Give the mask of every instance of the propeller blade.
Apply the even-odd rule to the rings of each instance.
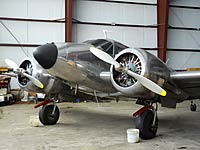
[[[9,59],[5,59],[5,62],[9,67],[14,68],[15,72],[14,70],[14,73],[23,75],[24,76],[31,80],[31,82],[35,85],[40,88],[44,88],[44,85],[37,79],[30,75],[26,73],[25,74],[23,70],[25,69],[23,69],[18,67],[18,65],[13,61]]]
[[[166,96],[167,92],[158,85],[152,81],[134,72],[130,70],[125,70],[125,72],[136,79],[145,87],[153,92],[158,94],[162,96]]]
[[[13,61],[9,59],[5,59],[5,63],[10,67],[16,69],[18,68],[18,65]]]
[[[90,49],[91,53],[92,53],[97,57],[105,62],[110,63],[108,64],[114,65],[116,70],[120,71],[125,72],[131,76],[135,78],[145,87],[153,92],[158,94],[162,96],[166,96],[167,92],[158,85],[152,81],[134,72],[130,70],[126,70],[123,68],[121,68],[120,64],[111,57],[110,55],[99,49],[94,47],[91,47]]]
[[[44,85],[37,79],[30,75],[26,73],[23,73],[21,74],[31,80],[33,84],[40,88],[44,88]]]
[[[10,73],[1,73],[1,75],[7,75],[5,76],[15,77],[16,79],[17,75],[16,74]]]
[[[100,59],[103,60],[103,61],[115,66],[115,68],[120,68],[120,64],[111,57],[110,55],[99,49],[94,47],[91,47],[90,50],[92,54],[93,54]]]

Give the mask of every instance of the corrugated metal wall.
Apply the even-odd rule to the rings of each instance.
[[[127,0],[123,2],[131,2],[132,4],[101,2],[85,0],[73,0],[73,16],[74,22],[80,21],[86,23],[73,23],[73,42],[81,42],[88,39],[99,38],[103,38],[104,36],[102,30],[108,30],[108,38],[114,39],[132,47],[157,48],[157,30],[156,26],[157,22],[157,5],[156,7],[157,0]],[[171,0],[169,5],[193,6],[198,8],[182,8],[170,7],[169,16],[169,25],[172,27],[194,28],[192,30],[176,29],[169,29],[168,34],[168,44],[167,59],[169,59],[168,64],[175,69],[183,69],[189,67],[200,67],[200,41],[199,43],[200,35],[199,29],[200,27],[200,12],[198,7],[200,7],[200,1],[194,0]],[[23,0],[17,1],[5,0],[1,0],[0,9],[0,17],[11,17],[39,19],[55,19],[64,18],[64,10],[65,12],[64,4],[65,0],[45,0],[41,1],[37,0]],[[39,44],[55,41],[64,41],[64,24],[60,23],[28,22],[10,21],[2,21],[12,32],[19,41],[20,43]],[[0,48],[1,53],[0,58],[1,62],[5,58],[14,59],[18,64],[25,56],[20,47],[1,47]],[[0,43],[17,43],[16,41],[0,23]],[[99,23],[99,25],[92,25],[86,22]],[[25,48],[26,50],[30,51],[34,48]],[[153,50],[152,53],[157,54],[157,50]],[[134,2],[138,2],[140,4],[133,4]],[[128,27],[123,25],[133,25]],[[120,27],[116,25],[121,25]]]
[[[1,0],[0,5],[0,17],[24,18],[41,19],[56,19],[64,17],[64,0],[42,0],[44,1],[36,0],[22,0],[18,1],[8,0]],[[21,43],[37,44],[41,44],[54,41],[64,41],[64,24],[55,23],[33,22],[10,21],[1,20],[3,23],[12,33],[17,39]],[[21,59],[25,57],[24,53],[22,52],[21,48],[17,47],[0,47],[0,53],[1,51],[0,59],[8,58],[13,59],[18,63],[19,63]],[[16,40],[5,28],[1,23],[0,26],[0,43],[14,43],[19,44]],[[33,48],[23,48],[31,52]]]
[[[200,8],[194,9],[193,9],[170,7],[169,14],[169,25],[172,26],[176,26],[186,28],[195,28],[192,30],[187,30],[169,29],[168,34],[168,47],[169,49],[167,53],[168,63],[172,68],[179,69],[187,68],[192,67],[199,67],[200,69],[200,30],[198,30],[200,27]],[[176,5],[189,6],[200,7],[200,1],[194,0],[171,0],[171,5]],[[175,51],[170,51],[170,49],[175,49]]]
[[[20,43],[39,44],[43,44],[48,42],[57,41],[64,41],[64,24],[56,23],[32,22],[10,21],[1,20],[0,27],[0,43],[12,43],[19,44],[16,40],[6,29],[1,23],[3,23],[12,33],[17,39]],[[21,1],[15,0],[0,0],[0,17],[24,18],[41,19],[56,19],[64,17],[64,0],[20,0]],[[22,59],[26,57],[23,51],[24,49],[26,53],[32,54],[33,48],[29,48],[25,47],[24,48],[16,47],[0,46],[0,66],[5,65],[4,60],[6,58],[13,59],[18,65]],[[12,82],[12,88],[19,87],[16,81],[13,77]]]
[[[123,4],[119,3],[100,2],[82,1],[76,0],[74,4],[74,12],[73,18],[77,20],[85,22],[102,23],[113,24],[113,26],[97,25],[79,24],[73,25],[73,40],[78,42],[93,38],[104,38],[103,30],[108,30],[108,38],[123,42],[125,44],[132,47],[148,47],[153,48],[157,47],[157,28],[131,27],[121,27],[115,26],[115,24],[130,25],[157,25],[157,10],[156,6],[146,5]],[[155,4],[155,0],[147,1]],[[145,1],[141,0],[140,3]]]

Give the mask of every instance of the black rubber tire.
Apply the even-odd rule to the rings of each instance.
[[[197,109],[197,108],[196,104],[191,104],[190,107],[191,112],[192,111],[196,111]]]
[[[135,122],[136,128],[140,130],[140,134],[139,134],[141,139],[151,139],[155,137],[156,137],[156,135],[158,127],[158,119],[156,116],[156,120],[155,125],[153,128],[152,126],[154,115],[152,110],[148,110],[146,111],[136,118]]]
[[[14,102],[13,98],[10,97],[8,101],[9,106],[10,105],[14,103]]]
[[[52,125],[56,124],[59,119],[60,113],[59,109],[56,105],[55,112],[55,113],[53,116],[52,114],[54,107],[54,105],[46,105],[44,106],[43,106],[41,110],[39,112],[39,118],[42,124],[45,125]]]

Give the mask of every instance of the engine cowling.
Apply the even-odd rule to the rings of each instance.
[[[115,60],[120,63],[123,67],[128,69],[149,79],[156,83],[162,87],[163,87],[164,83],[169,77],[170,73],[170,69],[159,59],[150,53],[146,51],[139,49],[127,48],[119,53],[115,56]],[[123,93],[132,97],[151,98],[153,98],[156,94],[147,89],[143,86],[134,78],[125,73],[116,71],[112,65],[111,67],[111,80],[113,85],[116,89],[122,93]]]
[[[18,78],[17,78],[19,86],[26,91],[31,91],[39,93],[43,93],[50,94],[58,93],[62,87],[60,86],[62,85],[60,80],[56,78],[55,78],[48,74],[46,70],[45,70],[36,62],[32,59],[28,58],[24,58],[26,59],[22,60],[19,66],[19,68],[23,68],[27,74],[28,74],[38,79],[44,86],[44,88],[43,89],[39,88],[32,83],[29,79],[24,76],[20,75],[18,75]]]

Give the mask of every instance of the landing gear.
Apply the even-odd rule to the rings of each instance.
[[[15,100],[11,97],[10,96],[8,103],[10,105],[15,103]]]
[[[52,125],[56,124],[59,119],[60,113],[59,109],[56,105],[55,101],[53,100],[47,99],[42,102],[36,105],[34,108],[39,108],[37,107],[43,106],[41,110],[39,112],[39,118],[42,124],[47,125]],[[52,103],[53,101],[53,104],[48,105],[46,104]]]
[[[55,105],[47,105],[43,106],[41,110],[39,112],[39,118],[42,124],[47,125],[52,125],[56,124],[59,118],[60,114],[60,112],[57,106]]]
[[[144,107],[135,113],[134,116],[136,115],[136,121],[135,119],[136,128],[140,130],[140,138],[143,139],[151,139],[155,137],[157,132],[158,126],[157,109],[157,105],[155,110],[153,106],[144,106]]]
[[[191,101],[190,108],[191,111],[196,111],[197,109],[196,103],[195,105],[193,102],[194,101]]]

